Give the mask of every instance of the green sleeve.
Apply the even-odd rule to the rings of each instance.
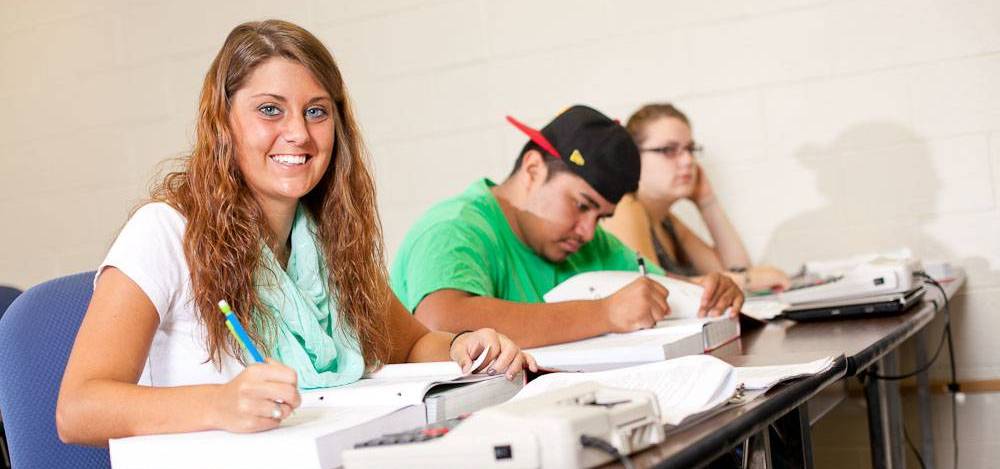
[[[638,270],[638,264],[636,255],[636,251],[630,249],[616,237],[612,234],[599,227],[595,233],[595,241],[599,240],[605,245],[604,249],[605,255],[603,255],[604,269],[616,271],[629,270]],[[660,275],[665,275],[665,271],[649,259],[645,259],[645,263],[648,272]]]
[[[453,224],[443,223],[429,229],[415,238],[412,242],[404,243],[403,250],[398,258],[402,263],[394,266],[392,276],[392,286],[400,300],[409,311],[413,312],[424,297],[438,290],[447,289],[461,290],[477,296],[495,296],[494,283],[490,275],[488,248],[483,238],[473,230]]]

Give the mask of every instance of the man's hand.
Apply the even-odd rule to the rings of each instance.
[[[728,276],[719,272],[714,272],[700,277],[692,278],[693,282],[702,286],[704,291],[698,313],[699,317],[712,316],[721,316],[727,308],[730,308],[730,315],[734,317],[738,315],[744,302],[744,296],[740,287]]]
[[[669,293],[665,287],[659,283],[646,277],[639,277],[611,296],[601,300],[611,332],[628,332],[651,327],[666,316],[670,311],[667,301]]]

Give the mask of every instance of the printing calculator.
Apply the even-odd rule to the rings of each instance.
[[[624,456],[663,441],[665,433],[655,395],[648,391],[617,389],[590,382],[585,382],[522,399],[517,399],[467,415],[403,432],[388,434],[358,444],[341,455],[345,469],[364,469],[408,467],[465,468],[470,467],[523,469],[596,467],[612,460],[612,450]],[[600,440],[604,449],[583,443]]]

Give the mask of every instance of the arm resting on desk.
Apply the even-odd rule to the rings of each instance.
[[[541,304],[521,303],[474,295],[463,291],[448,289],[436,291],[426,296],[416,307],[415,316],[430,328],[455,332],[463,330],[488,327],[508,336],[520,346],[525,348],[567,342],[612,332],[625,332],[650,327],[670,312],[666,302],[667,291],[662,285],[648,278],[640,277],[610,297],[600,300],[574,301]]]

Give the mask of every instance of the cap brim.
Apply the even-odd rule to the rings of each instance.
[[[562,159],[562,157],[548,139],[538,130],[531,128],[509,115],[505,117],[511,124],[528,136],[530,140],[537,144],[554,157]]]

